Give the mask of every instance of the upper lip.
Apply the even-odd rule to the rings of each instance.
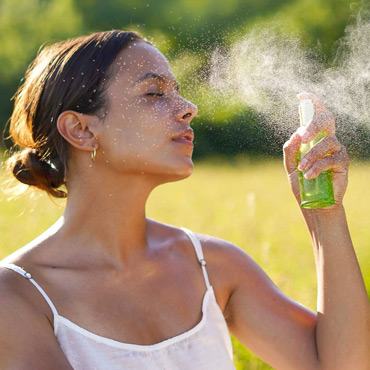
[[[187,129],[180,134],[172,138],[172,140],[176,140],[182,138],[180,137],[184,137],[188,140],[192,142],[193,142],[194,138],[194,131],[190,128],[188,129]]]

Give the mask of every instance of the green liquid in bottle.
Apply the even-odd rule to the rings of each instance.
[[[305,172],[298,170],[300,192],[301,198],[301,202],[300,207],[308,209],[313,209],[327,207],[335,204],[334,193],[332,181],[332,171],[328,170],[321,172],[319,176],[313,179],[306,179],[304,176]],[[306,144],[302,144],[299,152],[298,163],[302,160],[306,153],[315,145],[327,135],[322,131],[310,142]],[[312,118],[305,116],[304,112],[302,112],[305,107],[301,105],[300,108],[300,112],[301,126],[306,124],[314,117],[312,112]]]

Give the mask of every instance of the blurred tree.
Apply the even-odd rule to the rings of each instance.
[[[14,94],[21,79],[23,77],[28,65],[36,55],[37,51],[42,44],[46,42],[58,41],[75,35],[79,33],[83,30],[83,19],[75,8],[73,0],[0,0],[0,128],[2,133],[6,122],[11,114],[12,106],[11,98]]]
[[[226,151],[220,146],[219,151],[226,154],[237,152],[238,147],[251,151],[265,147],[261,141],[269,132],[261,134],[264,124],[257,130],[253,129],[256,116],[245,107],[235,104],[227,103],[214,93],[206,83],[211,52],[215,46],[226,47],[231,43],[239,39],[256,24],[267,24],[278,16],[282,21],[282,32],[299,32],[308,48],[320,44],[329,61],[336,41],[343,34],[353,7],[360,6],[350,0],[227,0],[160,0],[16,0],[0,0],[0,128],[2,129],[11,113],[12,106],[11,99],[28,65],[32,60],[41,44],[97,31],[113,29],[133,29],[140,32],[157,46],[169,59],[180,82],[184,95],[198,105],[200,114],[193,124],[203,126],[202,131],[209,142],[218,130],[228,122],[237,125],[250,125],[250,130],[244,130],[249,135],[261,133],[246,145],[238,145],[231,149],[232,142],[238,142],[241,136],[235,131],[236,138],[231,139]],[[213,126],[214,130],[205,131]]]
[[[0,7],[0,84],[6,84],[11,83],[22,74],[41,44],[48,42],[66,38],[77,34],[82,31],[83,20],[76,9],[72,0],[1,0]]]

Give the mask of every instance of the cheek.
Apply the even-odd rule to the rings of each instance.
[[[107,128],[107,133],[105,141],[113,150],[112,156],[136,158],[144,157],[149,161],[151,156],[156,157],[167,151],[172,136],[176,133],[173,126],[171,116],[171,108],[167,102],[163,101],[152,102],[148,99],[142,98],[133,101],[129,104],[124,104],[120,105],[120,109],[116,109],[106,122]]]

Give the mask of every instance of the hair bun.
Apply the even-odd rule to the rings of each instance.
[[[25,184],[38,187],[43,190],[47,190],[51,194],[62,199],[68,195],[64,192],[56,189],[64,184],[64,175],[63,171],[59,170],[49,161],[42,158],[42,154],[36,149],[32,148],[28,148],[24,150],[16,153],[11,156],[8,161],[8,167],[15,177],[16,179]]]

